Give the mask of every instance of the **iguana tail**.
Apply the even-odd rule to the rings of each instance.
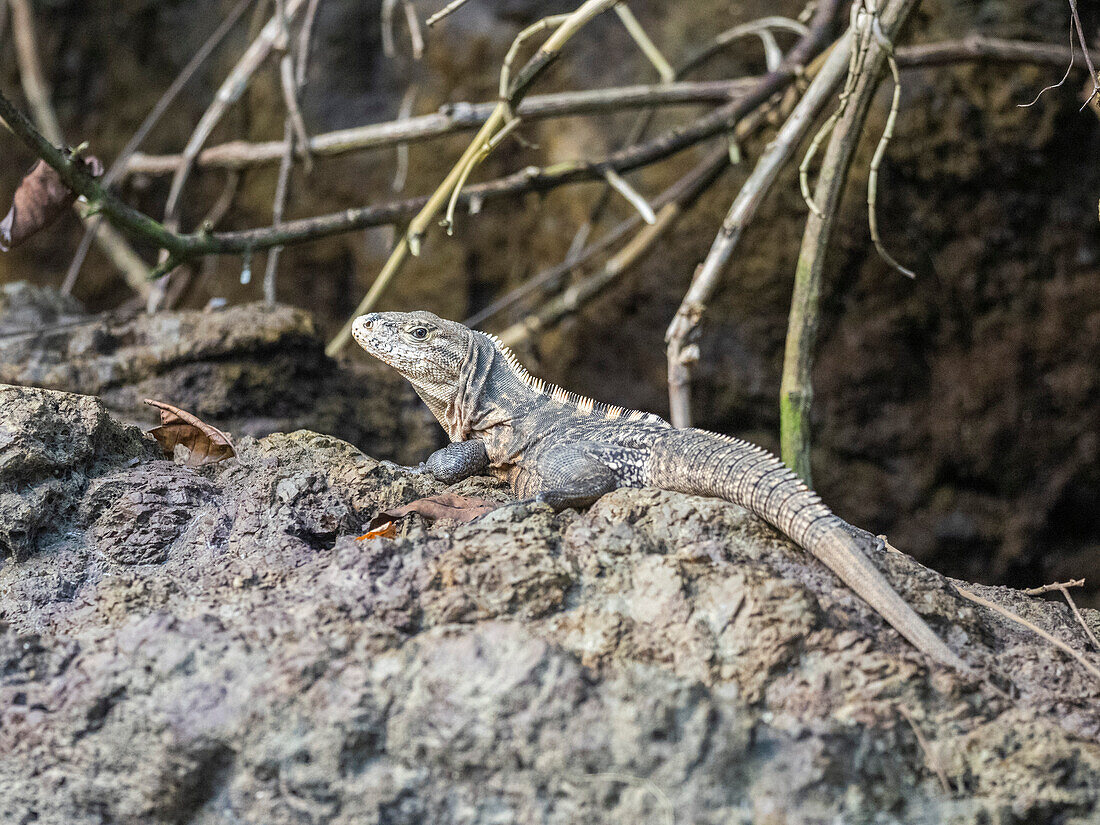
[[[750,443],[701,430],[687,429],[667,431],[651,447],[646,482],[653,486],[690,494],[713,496],[741,505],[773,525],[825,564],[836,575],[917,648],[939,662],[964,671],[970,668],[934,633],[922,618],[901,598],[861,549],[878,541],[875,537],[850,525],[831,512],[803,482],[775,456]]]

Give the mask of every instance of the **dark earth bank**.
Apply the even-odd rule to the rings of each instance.
[[[952,582],[895,551],[876,555],[890,582],[976,668],[973,676],[932,667],[820,565],[733,504],[651,490],[618,490],[582,513],[508,504],[467,525],[409,517],[397,539],[355,540],[375,512],[443,489],[432,480],[389,469],[342,440],[306,430],[238,440],[238,457],[196,470],[161,458],[152,437],[116,419],[96,397],[5,385],[0,392],[0,819],[12,823],[545,823],[1096,822],[1100,817],[1100,681],[1031,632],[955,595]],[[1088,641],[1067,606],[1003,588],[973,588],[1082,650]],[[450,490],[508,501],[498,482],[473,478]],[[1086,609],[1086,620],[1100,632],[1100,614]]]

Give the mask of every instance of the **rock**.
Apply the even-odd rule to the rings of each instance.
[[[365,358],[341,366],[324,355],[322,342],[308,313],[285,306],[244,305],[207,313],[197,311],[87,315],[76,302],[49,289],[14,283],[0,292],[0,382],[42,387],[99,396],[110,411],[131,422],[154,423],[157,412],[142,404],[145,398],[163,400],[183,408],[219,428],[240,435],[261,435],[304,428],[333,433],[377,454],[404,463],[415,463],[441,444],[438,428],[415,394],[400,377]]]
[[[110,417],[104,405],[94,398],[44,390],[0,385],[0,513],[0,555],[24,559],[36,550],[41,534],[57,530],[74,508],[90,480],[115,468],[151,459],[157,447],[137,429],[121,424]]]
[[[355,540],[375,512],[444,489],[431,479],[388,468],[339,439],[304,431],[239,441],[238,457],[196,470],[161,460],[138,431],[114,421],[93,398],[5,387],[0,480],[28,514],[39,496],[54,495],[55,507],[36,519],[42,546],[0,566],[0,819],[6,822],[69,823],[372,822],[773,822],[872,821],[886,811],[897,822],[1094,821],[1100,813],[1100,683],[1037,636],[952,594],[951,583],[896,551],[875,557],[891,582],[977,669],[971,678],[930,665],[820,565],[733,504],[653,490],[616,490],[583,513],[510,503],[465,526],[411,516],[396,539]],[[1001,588],[974,588],[1083,650],[1085,636],[1066,607]],[[452,490],[508,501],[498,481],[472,478]]]

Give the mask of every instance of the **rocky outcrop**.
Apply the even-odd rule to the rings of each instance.
[[[976,668],[972,676],[932,667],[821,566],[740,509],[718,501],[650,490],[617,490],[583,513],[514,504],[496,481],[471,478],[451,491],[499,499],[505,505],[467,525],[409,517],[396,539],[355,540],[375,512],[443,489],[431,480],[388,468],[339,439],[306,431],[240,439],[237,458],[196,470],[156,458],[151,438],[108,417],[99,401],[55,392],[11,388],[0,402],[27,415],[5,416],[0,445],[0,480],[6,495],[30,502],[42,485],[55,484],[48,515],[36,524],[37,540],[0,566],[0,820],[45,823],[791,822],[1087,822],[1100,816],[1100,686],[1085,670],[1024,628],[956,596],[951,582],[893,551],[875,558],[892,583]],[[1084,650],[1085,636],[1066,607],[1001,588],[974,589]]]
[[[304,428],[335,434],[378,456],[409,464],[440,444],[441,432],[414,393],[400,377],[366,362],[339,365],[324,355],[323,346],[308,313],[286,306],[242,305],[221,310],[169,312],[148,315],[143,312],[86,314],[78,303],[50,289],[17,283],[0,286],[0,383],[37,386],[98,396],[113,413],[130,422],[155,422],[157,412],[143,405],[143,398],[167,399],[224,430],[257,436]]]

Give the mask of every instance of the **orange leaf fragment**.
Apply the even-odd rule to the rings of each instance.
[[[143,402],[160,410],[161,425],[150,431],[159,444],[166,457],[173,457],[176,445],[182,445],[190,451],[184,465],[195,467],[219,462],[236,455],[230,436],[208,424],[192,414],[170,404],[146,398]]]
[[[370,530],[366,533],[356,538],[357,541],[370,540],[380,538],[397,538],[397,527],[395,521],[390,520],[384,522],[381,526]]]

